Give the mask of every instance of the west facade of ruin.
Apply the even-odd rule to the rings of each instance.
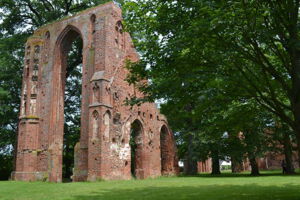
[[[13,180],[31,181],[42,180],[61,183],[62,179],[64,124],[64,97],[67,53],[73,40],[79,36],[83,40],[81,123],[80,139],[75,148],[75,160],[72,179],[76,181],[93,181],[99,179],[131,179],[133,175],[140,179],[165,175],[173,175],[178,173],[176,150],[173,136],[164,116],[160,114],[154,103],[148,103],[131,107],[124,104],[125,100],[140,94],[133,86],[129,86],[125,79],[129,72],[124,68],[126,60],[137,61],[138,57],[128,33],[123,31],[121,10],[113,3],[107,3],[100,6],[86,10],[76,15],[42,27],[35,31],[34,35],[28,39],[26,46],[23,77],[22,98],[21,103],[16,164],[16,168],[12,175]],[[129,141],[134,128],[136,145],[134,162],[132,166],[131,149]]]

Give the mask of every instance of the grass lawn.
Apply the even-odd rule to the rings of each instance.
[[[195,177],[173,177],[142,180],[122,181],[112,181],[73,183],[62,183],[58,184],[54,183],[32,182],[31,183],[6,181],[0,182],[0,200],[99,200],[97,199],[106,200],[139,200],[143,199],[148,200],[184,200],[182,199],[220,200],[300,200],[300,175],[289,176],[285,176],[272,172],[265,172],[263,176],[257,177],[251,177],[246,174],[234,175],[228,174],[224,174],[220,176],[213,176],[206,174]]]

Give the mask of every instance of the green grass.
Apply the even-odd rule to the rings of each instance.
[[[278,173],[268,172],[259,177],[252,177],[244,173],[239,175],[225,174],[217,176],[212,176],[207,174],[191,177],[176,177],[126,181],[113,181],[74,183],[62,183],[58,184],[54,183],[32,182],[33,183],[19,182],[12,182],[8,181],[0,182],[0,199],[3,200],[99,200],[97,199],[106,200],[174,200],[192,199],[211,200],[300,200],[300,175],[288,176],[284,176]]]

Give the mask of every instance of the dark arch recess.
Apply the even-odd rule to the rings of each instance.
[[[137,119],[133,121],[131,125],[130,135],[130,139],[129,143],[131,148],[131,172],[132,176],[139,179],[143,178],[143,172],[144,174],[143,165],[143,127],[141,122]]]
[[[161,127],[160,134],[160,139],[161,157],[161,174],[163,175],[167,175],[171,173],[172,171],[173,166],[172,147],[172,138],[169,130],[166,125],[164,125]]]
[[[63,143],[64,145],[62,157],[62,173],[64,180],[69,180],[73,175],[72,168],[76,168],[79,166],[75,166],[74,157],[75,159],[75,146],[82,136],[82,129],[81,131],[82,124],[81,119],[79,123],[80,131],[77,133],[73,133],[72,137],[70,137],[70,134],[65,134],[68,129],[68,123],[65,121],[69,118],[65,118],[66,115],[71,116],[72,114],[72,109],[65,109],[72,104],[70,101],[66,101],[65,96],[67,89],[71,86],[67,84],[68,78],[73,76],[73,73],[80,64],[81,66],[81,71],[83,71],[82,61],[83,57],[82,50],[83,52],[83,40],[82,35],[79,29],[72,25],[68,25],[60,34],[56,42],[55,55],[57,55],[58,64],[57,65],[58,68],[56,70],[60,72],[61,77],[60,94],[64,100],[64,106],[61,110],[61,115],[64,115],[63,120],[64,124],[62,124],[63,136]],[[70,52],[76,52],[76,58],[80,58],[76,62],[69,60]],[[82,117],[81,96],[77,94],[80,102],[78,107],[80,114],[80,118]],[[78,51],[73,51],[74,44],[73,42],[77,43]],[[87,163],[86,158],[82,158],[81,163]],[[81,82],[82,84],[82,76],[80,76]],[[74,137],[76,139],[70,139]],[[71,95],[75,94],[69,93]]]

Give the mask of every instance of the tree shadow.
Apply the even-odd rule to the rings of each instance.
[[[115,188],[107,189],[97,192],[90,193],[89,195],[84,195],[74,196],[71,200],[120,200],[118,199],[127,200],[172,200],[196,199],[207,200],[239,200],[243,199],[248,200],[300,200],[300,185],[286,185],[281,187],[277,186],[265,186],[254,184],[249,184],[241,186],[237,185],[220,185],[216,184],[214,185],[205,185],[196,187],[194,186],[184,186],[180,187],[176,186],[172,187],[166,187],[152,186],[133,188],[121,189]]]
[[[300,174],[299,173],[291,174],[283,174],[279,172],[276,170],[277,171],[273,171],[263,172],[259,174],[261,175],[255,176],[251,175],[249,171],[249,173],[223,173],[215,175],[207,173],[200,174],[194,175],[186,175],[182,174],[178,176],[181,177],[193,177],[210,178],[221,178],[219,177],[225,178],[227,177],[230,178],[252,177],[262,177],[273,176],[280,177],[278,176],[289,177],[300,176]]]

